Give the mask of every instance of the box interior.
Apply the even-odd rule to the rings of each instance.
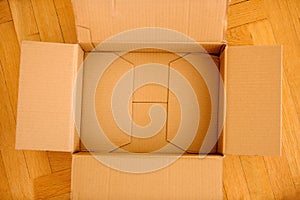
[[[216,101],[212,102],[206,83],[202,76],[196,71],[192,65],[187,59],[189,55],[197,62],[204,67],[208,68],[217,66],[218,70],[225,66],[224,55],[225,44],[214,44],[208,45],[207,42],[204,46],[207,52],[184,52],[176,53],[158,49],[140,49],[124,53],[119,51],[113,52],[105,52],[96,50],[92,52],[86,51],[84,52],[82,91],[82,101],[80,131],[80,151],[88,151],[85,146],[89,146],[88,150],[94,152],[119,152],[142,153],[162,153],[175,154],[179,153],[198,154],[213,154],[222,155],[223,134],[218,138],[218,128],[219,112],[212,114],[212,103],[217,104],[218,109],[223,102]],[[133,86],[140,83],[149,76],[159,76],[158,78],[168,86],[172,87],[172,84],[178,84],[176,78],[170,72],[171,68],[177,71],[188,81],[194,92],[197,98],[201,114],[196,134],[190,145],[186,147],[181,148],[181,141],[177,140],[173,140],[179,128],[181,117],[181,109],[177,97],[170,89],[154,83],[147,84],[133,91]],[[128,135],[116,125],[111,109],[111,101],[113,90],[119,79],[129,70],[133,70],[133,75],[127,85],[130,89],[132,93],[128,109],[133,121],[126,122],[131,131]],[[149,115],[153,106],[158,105],[166,111],[166,117],[165,122],[155,135],[143,138],[143,134],[147,134],[147,130],[133,128],[133,122],[140,126],[146,126],[151,124],[151,120],[162,119],[161,116]],[[97,131],[97,128],[89,117],[93,108],[98,122],[105,133],[106,138],[112,145],[108,146],[103,143],[94,143],[95,139],[90,133]],[[88,67],[95,62],[103,63],[102,58],[111,56],[116,56],[98,81],[96,75],[97,68]],[[151,75],[151,71],[145,72],[138,71],[138,67],[148,63],[156,63],[166,66],[165,70],[160,74],[155,73]],[[215,92],[218,97],[220,76],[216,77],[209,77],[215,81],[216,88]],[[94,79],[97,81],[97,86],[94,94],[90,91],[92,87],[90,83]],[[211,148],[203,148],[204,140]],[[89,100],[91,95],[94,95],[94,103]],[[170,148],[160,149],[166,145],[171,146]],[[211,122],[212,127],[208,132],[208,127]],[[206,48],[212,46],[214,48]]]

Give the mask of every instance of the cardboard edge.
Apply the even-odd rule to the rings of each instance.
[[[227,46],[226,44],[222,50],[221,49],[220,56],[220,77],[223,79],[219,81],[224,81],[223,82],[224,92],[223,102],[220,102],[220,98],[219,101],[219,109],[218,111],[223,113],[222,117],[218,114],[218,125],[222,119],[220,119],[220,117],[224,118],[223,119],[223,123],[222,131],[218,130],[218,133],[220,133],[218,140],[217,148],[217,152],[223,154],[223,156],[225,152],[225,148],[226,140],[225,142],[226,132],[226,87],[227,89],[226,85],[227,77],[226,79],[227,61]],[[219,88],[222,86],[221,82]],[[218,127],[220,127],[219,124]]]
[[[99,152],[91,154],[90,152],[77,152],[72,154],[72,161],[73,163],[73,158],[84,157],[89,156],[93,157],[94,155],[109,156],[125,156],[142,157],[146,156],[151,157],[177,157],[178,155],[179,154],[167,153],[141,153],[135,154],[137,153],[133,153],[115,152]],[[218,154],[210,154],[203,156],[202,156],[198,154],[189,153],[185,153],[181,155],[181,158],[188,159],[192,158],[193,160],[194,158],[201,159],[218,159],[220,160],[224,158],[225,156],[226,155]]]
[[[78,43],[84,51],[91,51],[96,48],[95,47],[94,43],[92,42],[92,38],[90,29],[89,28],[78,25],[76,25],[77,41]]]
[[[82,101],[82,97],[83,73],[82,66],[83,62],[84,52],[81,47],[77,44],[76,43],[76,47],[74,49],[74,65],[73,82],[74,80],[73,87],[73,93],[75,93],[74,97],[79,100],[79,102],[75,102],[75,105],[73,105],[74,102],[70,103],[73,109],[75,108],[75,116],[73,116],[72,126],[74,130],[71,133],[71,142],[70,146],[71,145],[70,149],[72,153],[80,150],[80,135],[81,119]],[[76,84],[80,80],[79,84]],[[76,88],[79,87],[77,91]],[[76,93],[79,92],[79,94]],[[76,96],[79,95],[79,97]]]

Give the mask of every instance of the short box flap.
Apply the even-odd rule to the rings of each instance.
[[[72,173],[72,199],[92,199],[95,197],[102,199],[150,199],[177,199],[222,199],[222,156],[210,156],[200,159],[198,155],[183,155],[173,163],[166,167],[161,169],[158,167],[156,171],[145,173],[131,173],[115,170],[103,164],[91,155],[84,153],[73,154]],[[125,161],[129,165],[136,161],[140,161],[140,165],[136,166],[141,168],[147,163],[164,163],[169,160],[175,155],[154,155],[136,154],[131,156],[116,153],[110,154],[97,155],[108,161],[115,161],[120,162]]]
[[[63,151],[70,152],[74,151],[78,148],[79,140],[75,132],[73,116],[73,92],[78,66],[81,62],[83,58],[83,53],[79,45],[23,41],[21,49],[21,61],[20,66],[19,89],[17,118],[16,139],[16,149],[39,150]]]
[[[227,50],[227,64],[225,72],[225,82],[226,88],[227,108],[225,130],[225,154],[254,155],[281,155],[281,103],[282,57],[282,51],[280,46],[256,46],[248,47],[229,47]]]
[[[225,38],[226,26],[226,22],[227,0],[203,0],[199,1],[189,0],[137,0],[131,0],[127,1],[121,0],[74,0],[73,3],[78,41],[81,46],[87,51],[91,50],[100,43],[114,35],[127,30],[148,27],[160,27],[174,30],[189,36],[198,42],[223,42]],[[168,37],[167,41],[171,43],[179,43],[184,42],[177,38]],[[119,41],[119,42],[132,44],[133,41]],[[140,43],[150,41],[135,40]],[[162,37],[159,34],[157,38]],[[155,35],[152,37],[155,39]]]

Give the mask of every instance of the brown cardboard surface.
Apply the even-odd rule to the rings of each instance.
[[[77,68],[83,55],[81,50],[78,45],[38,42],[23,41],[21,49],[21,58],[19,84],[19,89],[16,140],[16,149],[42,150],[63,151],[71,152],[77,149],[78,139],[75,134],[75,129],[72,110],[72,102],[74,82],[77,72]]]
[[[114,53],[106,53],[94,52],[89,54],[84,64],[83,86],[82,113],[81,138],[83,143],[89,150],[110,151],[120,146],[130,143],[130,135],[128,135],[119,128],[115,122],[111,108],[111,101],[113,90],[122,75],[128,71],[133,69],[133,65],[120,57]],[[98,129],[97,124],[100,124],[107,138],[116,147],[112,148],[104,144],[96,144],[92,141],[96,140],[91,133],[95,133]],[[107,63],[109,67],[107,70],[103,72],[102,76],[99,75],[98,63]],[[132,90],[133,86],[133,76],[131,79],[126,86]],[[96,122],[90,117],[96,114]],[[99,81],[98,82],[94,89],[92,83]],[[108,63],[110,58],[114,60],[112,63]],[[126,124],[131,127],[131,121]],[[128,107],[129,111],[131,112],[131,107]],[[105,137],[101,140],[104,141]],[[84,144],[85,142],[90,145]],[[96,65],[92,64],[96,62]]]
[[[184,57],[181,59],[179,59],[171,63],[170,67],[178,72],[184,76],[188,80],[194,91],[197,97],[200,111],[199,116],[200,118],[198,130],[195,137],[193,142],[187,150],[189,152],[198,153],[202,144],[207,133],[208,127],[211,121],[211,97],[208,90],[206,83],[203,78],[192,65]],[[178,100],[171,90],[169,90],[168,111],[168,125],[167,139],[170,143],[172,139],[176,135],[181,119],[181,115],[180,106]],[[199,64],[209,67],[213,67],[209,61],[211,58],[215,62],[216,66],[219,66],[219,58],[216,56],[210,56],[207,54],[199,54],[200,59],[197,61],[202,62]],[[178,84],[171,72],[170,77],[170,85]],[[217,128],[214,134],[216,139],[217,136]],[[216,147],[210,151],[212,152],[216,152]],[[175,145],[181,146],[179,145],[175,143]]]
[[[227,108],[225,138],[225,154],[252,155],[281,155],[281,149],[281,79],[282,67],[281,63],[282,51],[280,46],[264,46],[248,47],[228,47],[227,52],[226,88],[227,90]]]
[[[92,156],[86,153],[78,153],[73,155],[72,180],[72,199],[91,199],[95,197],[103,199],[222,199],[222,156],[208,156],[203,159],[199,159],[198,155],[185,155],[166,168],[154,172],[139,174],[126,173],[109,168],[98,161]],[[157,161],[167,159],[169,155],[150,155],[136,154],[135,159],[141,160],[148,159]],[[116,154],[106,154],[102,156],[123,156],[122,159],[127,155],[120,155]]]
[[[160,27],[175,30],[189,36],[198,42],[223,42],[224,38],[224,32],[226,28],[226,14],[227,0],[192,1],[174,0],[161,1],[159,0],[143,0],[145,1],[135,0],[126,1],[118,0],[114,1],[108,0],[95,1],[89,0],[75,0],[73,3],[77,31],[78,41],[86,51],[90,50],[96,46],[101,42],[118,33],[133,29],[147,27]],[[185,41],[179,41],[175,38],[168,38],[168,40],[160,42],[173,43],[179,43]],[[143,39],[139,39],[138,43],[142,43]],[[118,41],[121,43],[125,43],[129,41]]]
[[[144,64],[155,63],[161,64],[167,66],[173,61],[180,58],[177,54],[165,52],[146,52],[140,53],[136,52],[132,52],[126,54],[122,56],[122,58],[133,64],[135,68]],[[140,88],[134,92],[132,99],[133,102],[156,102],[163,103],[167,102],[168,89],[159,85],[155,84],[149,84]],[[141,81],[146,78],[145,74],[141,74],[134,72],[134,85],[138,85]],[[169,77],[168,70],[166,74],[155,74],[159,77],[167,86],[169,81]]]
[[[166,139],[166,125],[164,124],[163,128],[157,132],[154,136],[150,137],[140,138],[139,136],[144,134],[135,129],[132,129],[131,135],[132,133],[132,135],[130,144],[120,147],[123,149],[129,152],[140,153],[144,153],[153,152],[163,147],[168,143]],[[151,106],[156,105],[158,105],[154,103],[133,103],[132,108],[132,118],[134,122],[141,126],[146,126],[150,124],[151,120],[149,113]],[[163,108],[163,109],[167,110],[167,104],[165,103],[160,103],[160,104]]]

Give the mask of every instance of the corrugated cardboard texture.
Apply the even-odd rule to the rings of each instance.
[[[78,137],[75,137],[74,121],[72,117],[72,102],[74,82],[77,72],[77,68],[80,61],[79,56],[82,56],[82,52],[78,45],[49,43],[41,42],[26,42],[22,42],[19,86],[18,109],[16,139],[16,149],[64,151],[74,151],[74,145],[78,147]]]
[[[264,47],[229,47],[227,53],[226,87],[227,91],[227,108],[225,138],[225,154],[254,155],[280,155],[281,149],[281,75],[282,71],[281,60],[281,47],[278,46],[274,47],[266,46]]]
[[[200,111],[199,116],[200,116],[199,127],[194,139],[194,140],[188,149],[185,149],[189,152],[198,153],[202,144],[207,133],[208,127],[210,123],[211,115],[211,97],[209,91],[205,82],[203,78],[191,64],[183,58],[170,63],[170,67],[178,72],[184,76],[188,80],[194,91],[198,100],[198,103]],[[169,90],[168,108],[167,139],[169,142],[175,136],[178,130],[181,119],[181,115],[180,106],[178,100],[174,94]],[[212,67],[209,61],[211,59],[215,62],[216,66],[219,66],[219,58],[216,56],[210,56],[206,54],[199,54],[200,59],[197,61],[201,62],[200,64],[208,67]],[[178,84],[171,72],[170,77],[170,85]],[[215,141],[217,138],[217,128],[214,134],[215,134]],[[216,152],[216,148],[212,148],[211,152]]]
[[[224,38],[224,32],[226,28],[226,12],[227,0],[205,0],[201,1],[169,0],[164,1],[156,0],[132,0],[128,1],[118,0],[102,0],[98,1],[88,0],[75,0],[73,3],[78,41],[85,50],[91,50],[101,42],[118,33],[128,30],[146,27],[159,27],[171,29],[185,34],[199,42],[223,42]],[[185,41],[177,41],[173,38],[168,38],[169,40],[163,42],[174,43],[179,43]],[[136,42],[143,43],[142,38]],[[118,41],[125,44],[128,41]]]
[[[222,156],[209,156],[204,159],[199,159],[197,155],[188,155],[180,157],[176,162],[165,168],[151,173],[135,174],[120,172],[105,166],[90,155],[83,153],[73,154],[72,181],[72,199],[92,199],[95,197],[102,199],[175,199],[222,199]],[[136,159],[153,159],[158,160],[168,159],[168,156],[154,156],[136,155]],[[104,156],[127,156],[114,154]]]

